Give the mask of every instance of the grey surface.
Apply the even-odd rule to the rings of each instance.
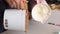
[[[51,15],[49,19],[48,18],[48,22],[55,23],[56,24],[60,24],[60,10],[52,10],[51,13]]]
[[[60,27],[58,26],[50,25],[46,23],[44,24],[38,23],[40,22],[34,21],[32,18],[29,22],[29,24],[28,33],[27,34],[52,34],[56,34],[56,32],[60,31]],[[0,34],[26,34],[25,32],[17,31],[9,31],[11,30],[7,31],[3,33]]]
[[[54,32],[56,32],[60,31],[60,27],[52,25],[44,24],[42,24],[33,20],[30,20],[29,25],[28,33],[26,34],[54,34]],[[3,33],[0,34],[25,34],[25,32],[17,31],[7,31]]]

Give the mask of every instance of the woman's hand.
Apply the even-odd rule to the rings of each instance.
[[[24,1],[25,2],[29,2],[26,0],[6,0],[10,7],[13,8],[13,7],[18,9],[24,9]],[[22,7],[23,7],[23,8],[22,8]]]
[[[17,8],[16,2],[13,0],[6,0],[6,1],[12,9],[13,7],[16,8]]]

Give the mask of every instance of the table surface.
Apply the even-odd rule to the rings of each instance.
[[[32,19],[29,21],[29,25],[28,32],[27,34],[57,34],[53,32],[56,32],[60,31],[60,27],[58,26],[50,25],[46,23],[45,24],[41,24],[41,23],[36,21]],[[25,34],[25,32],[18,31],[14,31],[8,30],[10,31],[6,31],[0,34]]]

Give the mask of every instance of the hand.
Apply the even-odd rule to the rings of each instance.
[[[17,4],[17,9],[24,9],[25,6],[24,3],[28,3],[28,1],[26,0],[15,0]]]
[[[16,8],[17,6],[15,1],[13,0],[6,0],[6,1],[12,9],[13,7]]]
[[[6,0],[10,7],[13,8],[13,7],[18,9],[24,9],[24,2],[29,2],[27,0]],[[21,2],[23,2],[21,3]],[[21,6],[23,6],[21,7]],[[23,8],[22,7],[23,7]]]

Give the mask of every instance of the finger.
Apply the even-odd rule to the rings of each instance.
[[[12,7],[16,8],[16,5],[14,1],[12,0],[10,0],[11,5],[10,3],[11,8],[14,8]]]
[[[17,9],[20,9],[21,7],[21,0],[15,0],[16,5]]]
[[[6,1],[9,5],[11,8],[12,2],[10,0],[6,0]]]
[[[24,9],[24,4],[23,0],[21,0],[21,9]]]
[[[12,0],[14,7],[15,8],[17,8],[17,4],[15,0]]]

